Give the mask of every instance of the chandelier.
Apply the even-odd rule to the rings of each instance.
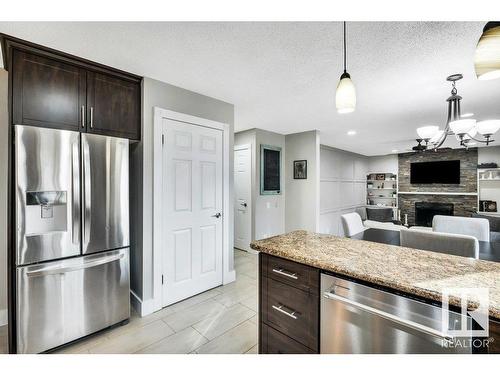
[[[461,114],[461,103],[462,97],[457,94],[456,82],[464,77],[462,74],[454,74],[447,77],[447,81],[452,82],[451,96],[447,99],[448,105],[448,115],[445,127],[442,131],[438,126],[433,125],[429,125],[417,128],[417,133],[419,138],[416,139],[418,145],[413,147],[413,151],[437,150],[443,145],[448,136],[455,135],[461,146],[467,148],[476,142],[488,144],[495,141],[491,138],[500,128],[500,120],[492,120],[476,121],[476,119],[470,118],[474,114]],[[479,133],[483,138],[482,139],[476,138]]]

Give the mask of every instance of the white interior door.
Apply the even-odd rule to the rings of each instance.
[[[222,234],[223,176],[222,131],[173,120],[163,119],[163,129],[164,145],[162,151],[163,182],[162,180],[163,200],[162,234],[163,238],[163,305],[168,305],[222,284],[222,269],[223,239]]]
[[[234,157],[234,185],[235,189],[234,216],[235,220],[234,235],[234,239],[235,247],[244,250],[250,250],[249,246],[251,241],[251,159],[251,149],[249,145],[244,147],[235,148]]]

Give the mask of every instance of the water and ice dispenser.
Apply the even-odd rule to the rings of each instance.
[[[40,191],[36,192],[26,192],[26,235],[38,235],[53,232],[67,231],[67,211],[67,191]]]

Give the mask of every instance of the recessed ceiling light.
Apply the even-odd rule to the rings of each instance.
[[[352,130],[351,130],[347,132],[347,135],[353,136],[351,135],[356,135],[356,131]]]
[[[395,153],[399,152],[398,151],[397,149],[394,149],[390,152]]]
[[[472,113],[464,113],[466,114],[462,114],[460,117],[462,118],[466,118],[474,116],[474,114]]]

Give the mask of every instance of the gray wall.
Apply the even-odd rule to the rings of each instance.
[[[144,301],[153,298],[153,155],[153,122],[155,106],[174,111],[229,124],[231,128],[230,143],[230,150],[233,150],[234,106],[228,103],[184,89],[162,82],[148,78],[144,78],[142,104],[143,114],[141,143],[131,146],[131,224],[132,231],[131,236],[131,288],[136,295]],[[230,152],[230,201],[232,206],[233,198],[233,152]],[[230,246],[232,249],[233,239],[233,213],[231,208],[226,216],[230,223]],[[230,269],[233,269],[233,258],[230,257]]]
[[[319,232],[342,236],[344,234],[340,219],[341,215],[356,211],[357,208],[366,206],[366,175],[369,169],[369,158],[365,156],[326,146],[321,145],[320,152],[320,223]]]
[[[8,196],[7,198],[8,183],[7,179],[8,161],[8,73],[4,69],[0,69],[0,325],[7,324],[7,214],[8,216],[7,208]]]
[[[488,163],[493,162],[497,163],[500,168],[500,146],[486,146],[488,147],[484,147],[478,148],[478,163]],[[498,139],[500,138],[500,134],[496,135],[497,140]]]
[[[285,183],[285,160],[286,156],[285,143],[285,136],[280,134],[259,129],[256,129],[256,186],[257,192],[255,202],[256,217],[255,218],[255,239],[260,239],[284,233],[285,231],[285,198],[287,193]],[[282,151],[281,158],[281,194],[277,195],[260,195],[260,145],[268,145],[280,147]]]
[[[376,156],[368,157],[368,173],[391,173],[398,174],[398,154],[391,154],[389,155]]]
[[[320,153],[319,132],[315,130],[306,132],[285,135],[286,153],[285,175],[286,181],[286,203],[285,228],[286,232],[301,229],[309,230],[315,232],[319,230],[319,221],[320,179],[319,175],[320,171]],[[294,160],[307,160],[307,179],[294,179]]]

